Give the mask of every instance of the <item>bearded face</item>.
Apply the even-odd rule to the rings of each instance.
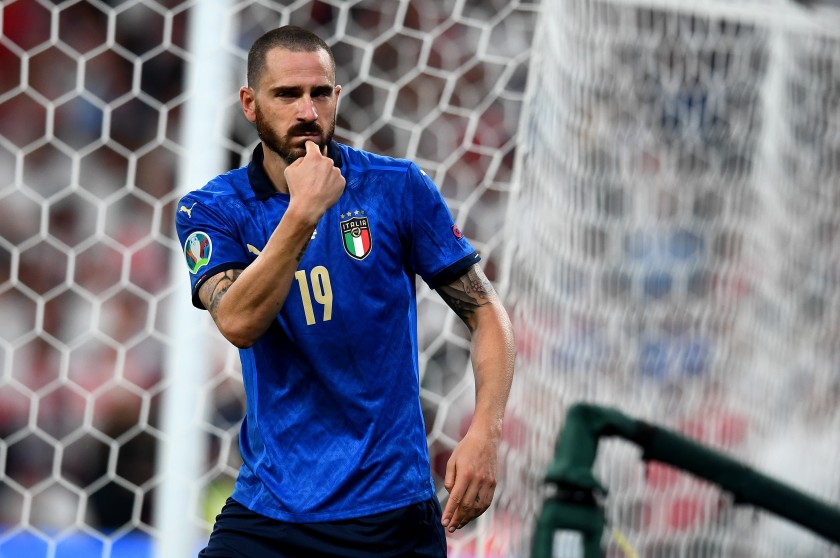
[[[307,140],[313,141],[321,148],[327,145],[334,138],[336,119],[334,113],[327,123],[326,131],[317,121],[299,122],[289,127],[282,135],[263,112],[259,102],[255,102],[255,122],[258,136],[267,147],[278,155],[288,164],[305,155],[305,144]]]

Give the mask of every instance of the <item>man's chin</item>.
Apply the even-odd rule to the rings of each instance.
[[[282,147],[275,145],[269,145],[268,146],[271,151],[278,155],[289,164],[302,157],[306,154],[305,144],[297,146],[287,144]]]
[[[323,148],[319,140],[316,138],[311,139],[307,138],[299,143],[296,142],[289,146],[288,159],[291,162],[301,157],[305,156],[307,152],[306,147],[306,142],[312,141],[318,148],[319,152],[323,152]]]
[[[306,143],[310,141],[314,142],[318,147],[319,151],[323,151],[323,146],[330,142],[319,136],[294,136],[287,137],[285,142],[279,143],[267,143],[268,147],[282,158],[289,164],[306,155]]]

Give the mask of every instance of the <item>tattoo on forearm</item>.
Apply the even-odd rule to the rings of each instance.
[[[299,263],[302,259],[309,245],[311,238],[304,243],[304,244],[296,258],[296,261]]]
[[[490,282],[480,269],[474,266],[467,273],[451,284],[437,288],[438,292],[445,302],[465,321],[480,307],[490,303],[495,292]]]
[[[214,317],[219,304],[224,295],[233,283],[239,276],[243,270],[228,270],[215,280],[215,284],[211,285],[211,292],[209,302],[208,310]]]

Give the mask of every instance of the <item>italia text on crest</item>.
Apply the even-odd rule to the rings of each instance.
[[[347,254],[353,258],[358,260],[362,260],[370,253],[372,245],[372,239],[367,216],[355,216],[340,222],[343,245]]]

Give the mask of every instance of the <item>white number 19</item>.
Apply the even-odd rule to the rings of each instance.
[[[300,291],[307,325],[311,325],[315,324],[315,318],[312,300],[310,296],[310,282],[312,289],[312,295],[317,302],[323,306],[322,322],[331,320],[333,296],[328,272],[326,268],[322,266],[316,266],[311,270],[308,281],[306,271],[302,270],[295,271],[295,275]]]

